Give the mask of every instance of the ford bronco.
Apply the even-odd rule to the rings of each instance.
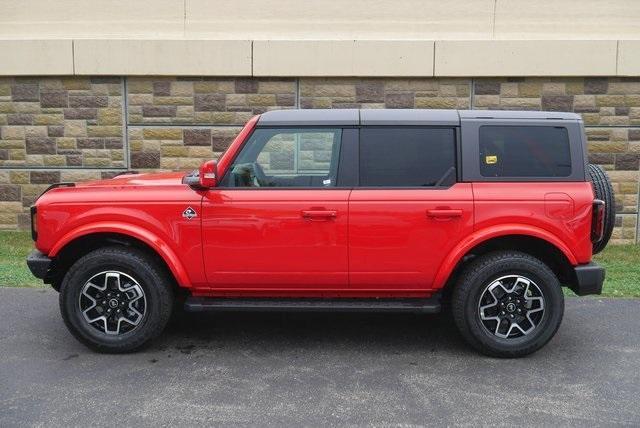
[[[491,356],[514,357],[536,352],[554,336],[562,320],[564,308],[562,285],[579,295],[600,294],[605,271],[590,259],[607,244],[614,222],[613,188],[601,167],[587,164],[587,148],[582,119],[574,113],[497,111],[336,109],[271,111],[252,118],[217,162],[210,159],[193,172],[126,174],[102,181],[53,184],[32,206],[32,233],[36,248],[26,260],[33,274],[58,290],[62,317],[75,338],[101,352],[126,352],[140,348],[161,333],[178,301],[188,311],[250,310],[436,312],[449,307],[461,335],[476,349]]]

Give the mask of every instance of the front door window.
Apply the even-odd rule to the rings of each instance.
[[[222,181],[222,187],[250,187],[257,188],[308,187],[313,188],[332,187],[336,185],[338,161],[338,156],[340,149],[341,129],[281,129],[263,128],[255,131],[245,145]]]

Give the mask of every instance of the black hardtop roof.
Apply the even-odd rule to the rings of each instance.
[[[347,126],[370,125],[405,125],[458,126],[462,120],[485,119],[510,120],[543,120],[547,119],[562,120],[582,120],[577,113],[532,111],[477,110],[411,109],[292,109],[290,110],[275,110],[266,112],[261,115],[257,125],[262,126]]]

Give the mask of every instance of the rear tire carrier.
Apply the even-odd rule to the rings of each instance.
[[[603,234],[601,239],[593,244],[593,254],[597,254],[605,248],[611,237],[613,229],[615,225],[615,196],[610,179],[604,169],[600,165],[588,164],[588,174],[594,188],[595,198],[604,201],[605,205]]]

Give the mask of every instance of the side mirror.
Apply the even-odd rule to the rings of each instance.
[[[214,159],[209,161],[205,162],[200,166],[199,172],[199,176],[200,186],[207,189],[216,187],[217,183],[217,163]]]
[[[217,163],[214,159],[203,163],[199,168],[184,176],[182,182],[197,190],[204,190],[216,187],[217,183]]]

